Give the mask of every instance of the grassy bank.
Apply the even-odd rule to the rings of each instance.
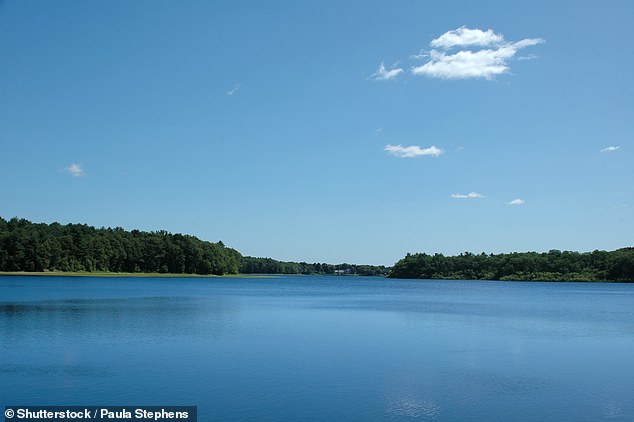
[[[171,278],[269,278],[273,276],[261,275],[245,275],[241,274],[225,275],[214,275],[186,274],[164,273],[136,273],[114,272],[71,272],[55,271],[33,272],[19,272],[0,272],[0,276],[53,276],[76,277],[129,277],[142,278],[146,277]]]

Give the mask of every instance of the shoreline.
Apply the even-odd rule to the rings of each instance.
[[[58,271],[28,272],[22,271],[6,272],[0,271],[0,276],[36,276],[79,277],[119,277],[142,278],[229,278],[272,278],[276,275],[261,275],[239,274],[224,275],[204,274],[195,274],[159,273],[137,273],[115,272],[70,272]]]
[[[45,277],[49,276],[64,277],[92,277],[135,278],[243,278],[247,279],[268,278],[274,278],[286,276],[326,276],[322,274],[307,275],[303,274],[231,274],[223,275],[205,274],[151,273],[104,272],[73,272],[53,271],[33,272],[18,271],[8,272],[0,271],[0,276],[38,276]],[[426,280],[463,281],[487,281],[510,282],[545,283],[625,283],[625,285],[634,281],[594,280],[530,280],[510,279],[502,280],[476,279],[472,280],[462,279],[447,279],[443,278],[421,279],[410,279],[394,277],[381,277],[383,278],[397,280],[417,280],[422,281]],[[365,276],[351,274],[338,277],[363,277]]]

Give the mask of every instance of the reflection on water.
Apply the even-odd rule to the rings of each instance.
[[[386,420],[391,420],[395,418],[402,417],[418,420],[434,420],[439,415],[440,407],[432,400],[412,398],[400,398],[389,404],[386,413]]]
[[[205,300],[183,297],[148,297],[142,298],[70,299],[34,302],[0,303],[0,313],[2,317],[1,332],[8,337],[34,336],[38,333],[43,336],[51,335],[57,332],[77,334],[106,336],[124,333],[128,337],[154,337],[158,335],[162,338],[179,337],[195,335],[217,335],[224,330],[231,329],[231,306],[218,298],[209,298]]]
[[[107,374],[104,370],[98,367],[91,367],[84,365],[74,365],[70,364],[54,365],[49,365],[25,364],[21,365],[9,364],[0,364],[0,374],[2,374],[8,378],[12,378],[16,376],[61,376],[59,375],[70,376],[101,377]]]
[[[332,277],[288,277],[269,279],[176,279],[17,277],[0,277],[0,403],[66,404],[97,403],[128,404],[197,404],[202,420],[547,420],[634,420],[634,371],[630,365],[634,350],[634,285],[385,280],[376,278]]]

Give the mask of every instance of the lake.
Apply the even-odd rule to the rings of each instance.
[[[523,282],[396,280],[378,278],[287,276],[260,279],[228,278],[0,277],[0,407],[9,404],[50,405],[198,405],[199,421],[344,421],[407,420],[634,421],[634,284],[549,283]]]

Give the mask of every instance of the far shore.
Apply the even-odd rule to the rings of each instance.
[[[139,273],[117,272],[75,272],[53,271],[34,272],[18,271],[10,272],[0,271],[0,276],[40,276],[45,277],[49,276],[66,277],[88,277],[141,278],[242,278],[246,279],[265,278],[276,278],[286,276],[294,276],[298,277],[313,276],[326,276],[318,274],[305,275],[301,274],[237,274],[215,275],[167,273]],[[478,280],[481,281],[520,282],[551,283],[568,283],[572,282],[595,283],[632,283],[632,281],[594,280],[532,280],[508,279],[501,280]],[[466,279],[433,278],[435,279],[407,279],[410,280],[434,280],[457,281],[463,281]],[[354,274],[349,274],[342,277],[364,277]],[[402,278],[392,278],[398,280]],[[477,279],[470,281],[478,281]]]

